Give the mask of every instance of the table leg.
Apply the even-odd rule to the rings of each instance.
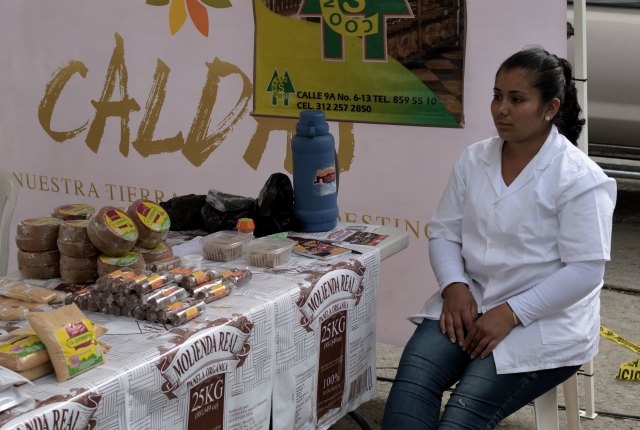
[[[365,418],[357,412],[356,411],[352,411],[347,414],[360,426],[361,429],[366,430],[372,430]]]

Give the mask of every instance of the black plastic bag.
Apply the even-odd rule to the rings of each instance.
[[[251,198],[224,193],[218,190],[212,189],[207,194],[205,203],[202,208],[201,213],[204,229],[209,232],[214,232],[222,230],[234,230],[238,219],[245,217],[252,218],[255,211],[255,199]]]
[[[165,202],[158,203],[167,213],[171,221],[170,230],[175,231],[200,230],[204,228],[201,214],[202,208],[205,203],[206,195],[202,195],[188,194],[190,195],[179,196],[172,198]]]
[[[274,173],[269,178],[261,190],[256,201],[256,210],[254,216],[255,229],[254,234],[257,238],[271,234],[292,230],[293,225],[293,187],[291,181],[288,176],[282,173]]]
[[[257,199],[229,194],[213,189],[206,195],[188,195],[175,197],[165,202],[161,202],[160,206],[167,212],[171,220],[171,230],[175,231],[198,230],[204,230],[210,233],[222,230],[234,230],[238,219],[246,217],[254,219],[255,227],[254,236],[259,237],[295,229],[293,213],[293,186],[288,176],[282,173],[273,173],[262,188]]]

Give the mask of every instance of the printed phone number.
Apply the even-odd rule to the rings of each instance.
[[[301,110],[313,110],[311,109],[326,111],[351,112],[360,112],[369,113],[373,111],[372,106],[368,103],[404,105],[430,105],[432,106],[437,104],[437,98],[433,97],[429,98],[419,97],[399,96],[371,95],[366,94],[362,95],[356,94],[350,97],[341,93],[337,98],[340,100],[358,102],[363,104],[350,103],[330,102],[298,101],[296,107]],[[333,97],[323,97],[326,99],[336,98],[333,94],[329,94]],[[321,97],[312,97],[315,98],[323,98]]]
[[[317,110],[328,111],[351,112],[362,112],[369,113],[373,111],[371,106],[367,105],[361,105],[341,103],[324,103],[302,102],[297,102],[297,108],[301,110]]]
[[[411,97],[407,96],[392,96],[394,97],[383,95],[356,94],[352,96],[352,101],[359,102],[370,103],[399,104],[426,105],[435,105],[437,101],[436,97],[427,98],[416,96]]]

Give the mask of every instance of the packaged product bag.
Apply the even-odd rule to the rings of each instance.
[[[36,334],[45,345],[55,371],[57,381],[62,382],[103,363],[104,359],[102,347],[98,341],[94,325],[75,304],[70,304],[51,311],[39,312],[34,312],[27,315],[28,321]]]

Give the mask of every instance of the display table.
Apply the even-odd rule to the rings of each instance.
[[[251,267],[242,259],[227,263],[209,263],[213,268],[249,267],[254,275],[251,282],[234,290],[231,295],[207,305],[204,313],[186,324],[174,327],[99,313],[85,312],[92,320],[107,327],[110,331],[100,340],[111,347],[105,354],[106,363],[61,383],[51,374],[19,388],[36,401],[31,407],[6,411],[0,414],[0,428],[133,429],[269,429],[271,418],[274,429],[325,429],[375,395],[376,379],[375,322],[380,256],[387,257],[406,246],[409,235],[398,229],[382,227],[375,233],[389,235],[378,247],[352,246],[360,252],[328,261],[293,256],[287,264],[271,269]],[[3,329],[8,333],[22,324],[5,323]]]

